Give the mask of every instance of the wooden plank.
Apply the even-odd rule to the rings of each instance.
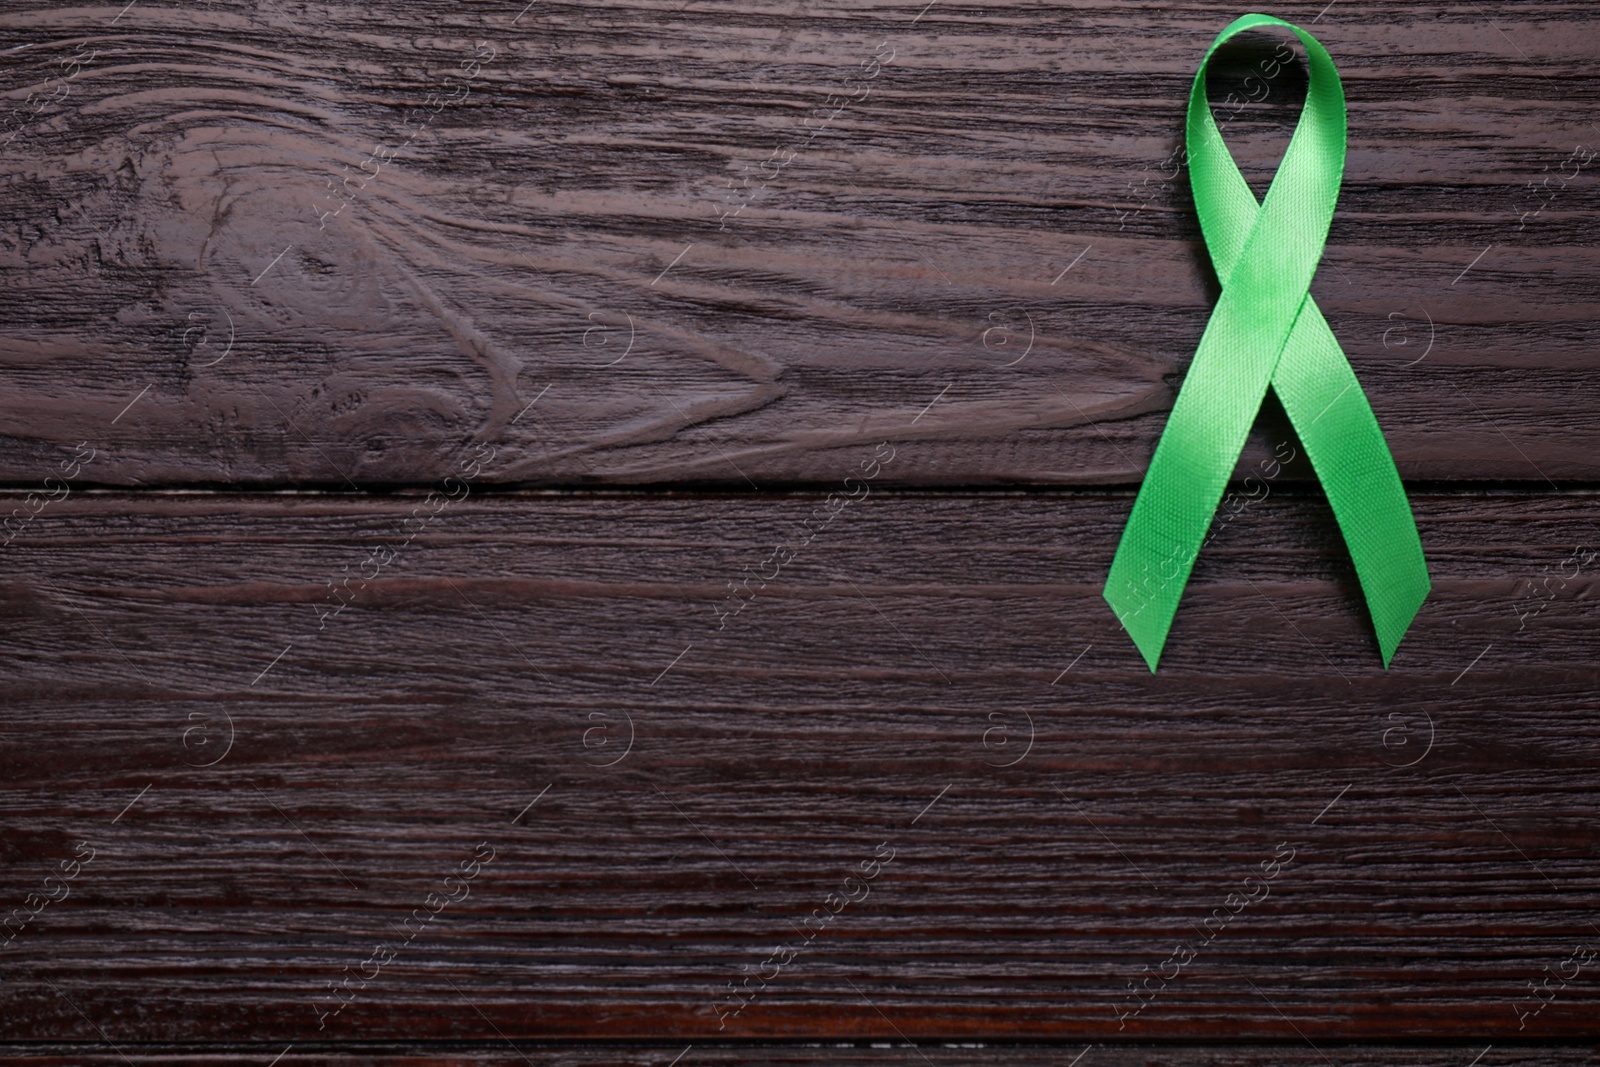
[[[487,480],[509,485],[714,483],[766,485],[831,481],[853,452],[887,436],[924,445],[888,476],[899,484],[1131,484],[1141,475],[1216,294],[1176,159],[1187,86],[1202,50],[1236,5],[806,5],[768,0],[739,8],[648,3],[456,5],[427,0],[371,15],[365,4],[35,6],[0,19],[19,44],[4,53],[9,181],[0,186],[0,368],[0,482],[34,485],[81,441],[99,450],[86,478],[101,485],[362,485],[442,479],[469,441],[501,449]],[[1351,146],[1340,210],[1313,290],[1361,377],[1407,479],[1600,480],[1596,212],[1598,5],[1342,3],[1309,21],[1338,58],[1351,102]],[[1213,88],[1245,171],[1263,188],[1298,102],[1293,72],[1278,74],[1260,105],[1228,104],[1272,53],[1270,40],[1235,52]],[[1245,467],[1283,435],[1270,417]]]
[[[1317,496],[1277,491],[1223,527],[1199,564],[1158,675],[1147,671],[1098,595],[1128,494],[871,494],[799,538],[820,495],[566,494],[353,498],[319,494],[71,494],[6,545],[0,648],[0,902],[38,910],[0,951],[7,1036],[40,1042],[202,1042],[307,1043],[623,1039],[659,1046],[759,1040],[1346,1043],[1421,1040],[1455,1046],[1590,1039],[1596,964],[1571,955],[1600,946],[1600,832],[1592,815],[1600,748],[1594,615],[1596,494],[1422,494],[1415,500],[1436,588],[1390,670],[1382,670],[1330,517]],[[775,545],[793,549],[778,574],[719,629],[731,579],[771,565]],[[1133,1049],[1120,1062],[1188,1062]],[[73,879],[45,880],[79,852]]]
[[[403,1044],[375,1043],[358,1048],[277,1048],[266,1046],[120,1045],[121,1053],[88,1051],[82,1044],[14,1045],[1,1062],[22,1067],[64,1064],[93,1065],[202,1062],[228,1067],[258,1067],[281,1051],[276,1067],[327,1063],[350,1067],[433,1067],[442,1062],[470,1067],[515,1064],[624,1067],[663,1067],[676,1061],[676,1067],[753,1064],[799,1065],[828,1064],[850,1067],[961,1062],[1003,1067],[1051,1062],[1070,1064],[1079,1053],[1081,1067],[1323,1067],[1329,1053],[1307,1046],[1207,1046],[1199,1047],[1095,1045],[1086,1052],[1083,1045],[989,1045],[974,1042],[909,1044],[880,1042],[866,1048],[846,1043],[814,1043],[799,1047],[765,1043],[753,1046],[700,1043],[691,1045],[569,1044],[506,1041],[490,1044],[412,1042]],[[1532,1048],[1467,1046],[1434,1047],[1398,1046],[1329,1049],[1343,1065],[1381,1065],[1401,1062],[1422,1067],[1464,1067],[1478,1057],[1483,1067],[1561,1067],[1592,1062],[1593,1047],[1541,1046]]]

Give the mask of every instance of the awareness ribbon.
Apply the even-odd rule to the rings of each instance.
[[[1340,78],[1330,55],[1311,34],[1276,17],[1248,13],[1222,30],[1203,57],[1188,99],[1186,139],[1193,197],[1207,248],[1222,288],[1127,521],[1103,594],[1154,672],[1189,574],[1269,384],[1285,409],[1318,475],[1349,550],[1370,611],[1385,668],[1431,587],[1409,503],[1390,452],[1354,372],[1308,289],[1323,250],[1342,178],[1346,145],[1346,109]],[[1206,65],[1219,45],[1241,32],[1266,25],[1292,30],[1305,47],[1309,75],[1303,110],[1264,200],[1258,203],[1224,144],[1207,102]]]

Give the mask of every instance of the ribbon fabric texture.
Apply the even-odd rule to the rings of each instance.
[[[1331,56],[1311,34],[1276,17],[1249,13],[1220,32],[1200,63],[1188,102],[1186,137],[1192,191],[1204,238],[1222,289],[1143,481],[1114,559],[1103,594],[1154,672],[1193,564],[1269,384],[1283,405],[1325,491],[1350,553],[1367,602],[1385,668],[1431,587],[1409,502],[1384,438],[1351,366],[1308,290],[1325,243],[1344,169],[1347,116],[1342,86]],[[1224,144],[1207,102],[1206,67],[1216,48],[1240,32],[1259,27],[1285,27],[1305,47],[1309,76],[1303,111],[1263,201],[1258,203]]]

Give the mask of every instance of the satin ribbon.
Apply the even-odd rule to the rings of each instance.
[[[1385,668],[1431,587],[1412,513],[1391,454],[1353,370],[1308,289],[1323,249],[1342,178],[1346,144],[1346,110],[1340,79],[1330,55],[1310,33],[1274,17],[1249,13],[1220,32],[1201,61],[1188,100],[1186,139],[1194,203],[1221,291],[1132,509],[1103,594],[1154,672],[1190,571],[1269,384],[1279,397],[1322,484],[1350,552],[1371,616]],[[1242,31],[1266,26],[1287,28],[1304,44],[1310,75],[1303,111],[1263,202],[1258,203],[1224,144],[1207,102],[1206,66],[1218,46]]]

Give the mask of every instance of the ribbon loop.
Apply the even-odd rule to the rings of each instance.
[[[1346,146],[1346,104],[1336,67],[1324,47],[1306,31],[1271,16],[1250,13],[1220,32],[1201,61],[1189,97],[1186,132],[1192,191],[1202,230],[1222,290],[1159,441],[1115,556],[1103,595],[1154,671],[1192,567],[1269,385],[1280,399],[1327,494],[1363,588],[1386,668],[1431,585],[1405,490],[1369,403],[1308,288],[1323,250],[1342,178]],[[1305,47],[1309,76],[1304,107],[1266,196],[1258,203],[1223,142],[1206,100],[1206,68],[1216,48],[1238,33],[1267,25],[1291,30]]]

